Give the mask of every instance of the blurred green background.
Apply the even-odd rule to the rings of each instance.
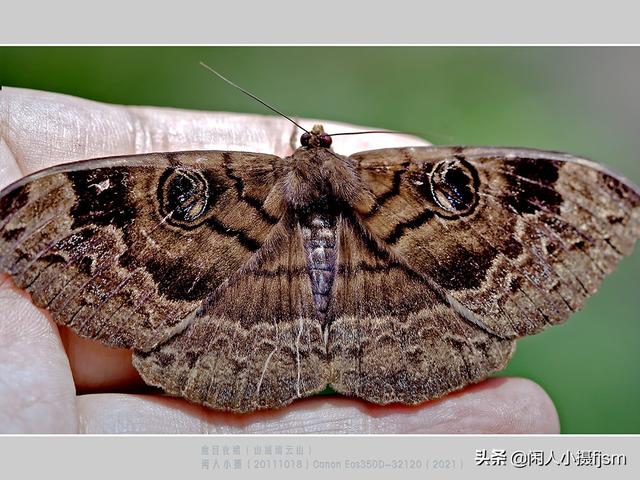
[[[0,47],[0,81],[2,85],[56,91],[106,102],[242,112],[268,113],[263,107],[223,83],[197,65],[203,59],[251,91],[291,115],[330,119],[419,134],[434,143],[523,146],[566,151],[605,163],[640,185],[640,47],[187,47]],[[640,251],[629,258],[624,260],[582,311],[565,324],[519,341],[516,355],[504,374],[528,377],[544,387],[558,407],[563,433],[640,433],[640,313]]]

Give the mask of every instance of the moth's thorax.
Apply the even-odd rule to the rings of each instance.
[[[321,147],[300,147],[289,157],[285,159],[287,171],[285,175],[283,187],[283,200],[287,209],[300,210],[323,201],[327,199],[335,204],[350,205],[350,208],[360,209],[361,197],[366,197],[370,194],[368,188],[362,184],[362,180],[354,165],[353,159],[338,154],[327,148]]]
[[[310,205],[319,203],[328,197],[332,197],[335,190],[334,184],[341,181],[334,173],[340,168],[338,164],[344,162],[343,158],[327,149],[322,147],[300,147],[287,160],[289,170],[285,176],[283,198],[288,207],[294,210],[307,209]]]

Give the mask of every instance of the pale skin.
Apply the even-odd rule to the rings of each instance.
[[[3,276],[0,283],[0,433],[391,433],[559,433],[559,420],[553,403],[541,387],[527,379],[506,377],[490,379],[439,400],[415,406],[376,406],[360,400],[336,396],[324,396],[301,400],[283,409],[239,415],[218,412],[161,394],[146,387],[132,365],[130,351],[107,348],[94,341],[81,338],[66,328],[57,326],[46,312],[32,305],[28,294],[15,288],[10,280]],[[29,173],[64,162],[108,156],[167,151],[214,149],[262,152],[285,156],[291,153],[292,124],[277,117],[108,105],[57,94],[5,87],[0,93],[0,188]],[[405,135],[374,134],[334,137],[334,151],[344,155],[374,148],[427,144],[423,140]],[[331,133],[365,128],[296,118],[306,129],[319,122]]]

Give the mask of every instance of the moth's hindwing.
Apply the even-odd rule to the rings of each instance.
[[[375,403],[399,402],[413,404],[437,397],[483,379],[505,366],[514,350],[514,342],[491,333],[472,322],[459,310],[452,308],[445,293],[383,243],[373,241],[355,219],[344,218],[340,220],[338,264],[331,307],[334,319],[329,331],[327,348],[331,366],[331,386],[339,392],[364,398]]]
[[[299,227],[289,216],[273,228],[264,245],[254,258],[229,279],[205,303],[188,330],[150,352],[135,354],[134,363],[147,383],[161,387],[167,392],[184,396],[192,401],[219,409],[243,412],[264,408],[277,408],[290,403],[294,400],[323,390],[328,382],[328,366],[323,334],[316,316]]]

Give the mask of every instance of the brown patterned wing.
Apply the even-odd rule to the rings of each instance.
[[[278,157],[260,154],[216,152],[185,152],[172,154],[153,154],[92,160],[58,166],[25,177],[0,193],[0,270],[11,275],[18,286],[29,291],[35,304],[48,310],[57,322],[70,327],[81,335],[99,340],[111,346],[149,350],[182,330],[193,318],[202,301],[252,257],[263,244],[279,219],[281,208],[279,195],[269,194],[278,177]]]
[[[359,397],[377,403],[403,402],[413,404],[441,396],[464,385],[482,380],[492,373],[505,367],[514,349],[515,342],[495,335],[478,326],[449,304],[445,293],[382,243],[371,237],[357,219],[343,216],[338,223],[339,244],[337,258],[337,269],[330,312],[334,321],[330,324],[328,336],[328,355],[331,367],[330,378],[331,386],[338,392]]]
[[[359,204],[359,219],[370,233],[413,269],[431,281],[454,309],[487,332],[509,339],[535,333],[549,325],[561,322],[580,307],[623,256],[630,254],[640,233],[640,192],[635,186],[593,162],[565,154],[528,149],[440,147],[415,147],[363,152],[352,156],[365,184],[371,189],[372,198]]]
[[[165,391],[217,409],[241,412],[264,408],[277,408],[288,404],[294,400],[323,390],[329,381],[325,346],[320,324],[315,311],[300,229],[298,223],[287,217],[272,230],[263,247],[254,258],[222,285],[197,313],[190,327],[153,351],[134,355],[134,364],[146,382],[160,387]]]

